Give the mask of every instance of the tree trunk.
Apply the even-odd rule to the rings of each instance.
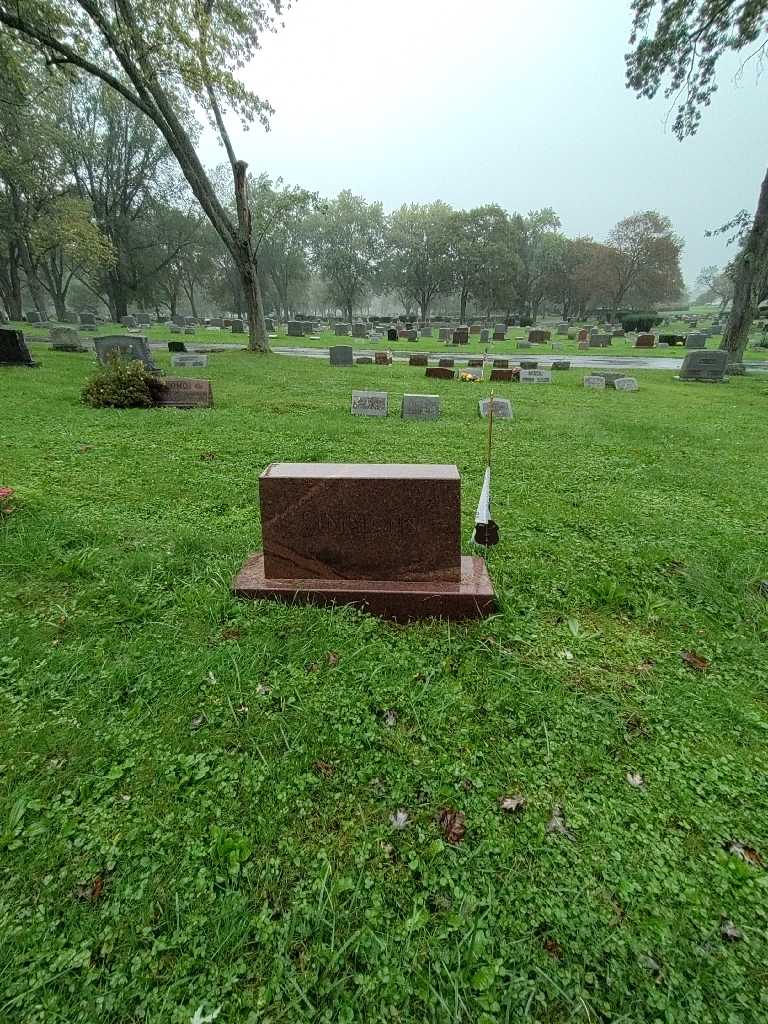
[[[461,289],[460,300],[460,313],[459,320],[462,325],[466,323],[466,313],[469,290],[467,286],[463,285]]]
[[[728,373],[735,374],[744,374],[743,356],[748,340],[749,329],[755,314],[760,293],[768,271],[768,170],[761,186],[756,212],[751,229],[737,261],[734,292],[731,309],[720,348],[728,352]]]
[[[347,320],[351,327],[353,319],[353,307],[351,302],[345,307],[345,311],[347,315]]]

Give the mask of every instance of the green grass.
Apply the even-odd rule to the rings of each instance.
[[[528,328],[509,328],[507,341],[480,343],[478,336],[472,335],[467,345],[454,346],[439,342],[436,328],[432,339],[420,339],[416,342],[401,341],[389,342],[385,339],[376,344],[367,339],[339,338],[332,332],[324,332],[318,339],[289,337],[282,332],[269,344],[279,347],[327,348],[330,345],[342,344],[364,349],[380,348],[402,353],[431,351],[459,355],[481,354],[486,351],[492,354],[518,354],[516,342],[528,338]],[[672,348],[638,349],[634,348],[634,336],[625,339],[615,338],[610,348],[580,353],[577,342],[566,337],[558,338],[552,328],[552,340],[559,343],[559,349],[553,349],[552,344],[534,344],[530,350],[520,350],[523,355],[584,354],[613,357],[623,356],[683,358],[685,350],[678,346]],[[163,325],[140,329],[153,342],[182,341],[186,343],[212,345],[223,343],[239,343],[247,346],[247,335],[233,335],[229,330],[199,329],[191,335],[173,334]],[[16,324],[31,341],[48,337],[48,328],[33,327],[27,324]],[[102,325],[95,331],[81,333],[85,340],[104,333],[125,330],[119,325]],[[662,329],[663,333],[686,334],[692,329],[682,321],[677,321]],[[768,359],[768,349],[750,349],[747,354],[748,361]],[[706,347],[718,348],[721,339],[718,334],[708,341]],[[752,339],[758,339],[762,333],[756,328]]]
[[[1,372],[0,484],[16,487],[15,511],[0,524],[0,1020],[38,1024],[184,1024],[221,1006],[219,1024],[319,1022],[753,1022],[768,1019],[767,873],[723,851],[735,839],[768,856],[768,604],[756,584],[768,574],[765,517],[767,387],[752,377],[717,386],[676,385],[671,372],[640,372],[638,394],[587,392],[573,370],[547,386],[499,385],[515,404],[515,420],[497,424],[493,497],[503,541],[488,555],[502,610],[482,623],[393,626],[346,608],[335,611],[233,600],[228,584],[246,555],[260,546],[257,476],[271,460],[456,462],[463,479],[463,536],[468,538],[481,480],[484,425],[475,412],[482,386],[430,380],[406,365],[333,369],[321,362],[230,352],[211,357],[208,371],[217,405],[211,411],[96,411],[79,405],[79,390],[94,360],[32,346],[43,367]],[[440,393],[444,416],[436,423],[400,422],[398,397],[406,390]],[[386,420],[349,416],[351,387],[387,387],[393,411]],[[455,847],[442,839],[435,817],[446,806],[466,813],[466,838]],[[545,830],[555,805],[561,805],[576,842]],[[496,799],[518,792],[528,801],[520,816],[503,816]],[[712,661],[704,673],[687,668],[679,655],[692,649]],[[400,807],[410,815],[408,828],[393,832],[388,817]],[[743,931],[740,943],[720,937],[724,918]],[[641,772],[645,788],[628,786],[626,773]]]

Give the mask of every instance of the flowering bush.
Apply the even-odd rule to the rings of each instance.
[[[99,369],[85,384],[82,393],[82,402],[96,408],[106,407],[119,408],[146,408],[155,405],[161,385],[160,381],[139,360],[125,361],[113,354],[107,364]]]

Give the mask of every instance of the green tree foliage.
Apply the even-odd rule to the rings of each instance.
[[[454,282],[459,295],[460,321],[466,323],[467,303],[470,297],[485,299],[487,304],[495,305],[494,296],[509,293],[509,273],[518,260],[508,214],[495,203],[467,210],[454,211],[450,226],[450,256],[452,261]]]
[[[617,223],[608,236],[607,246],[603,251],[604,263],[603,272],[607,297],[614,314],[624,303],[631,302],[642,307],[678,297],[682,288],[679,260],[683,245],[682,239],[674,233],[670,219],[655,210],[632,214]]]
[[[427,321],[432,301],[438,293],[450,291],[453,281],[453,268],[451,260],[451,238],[453,222],[453,212],[447,203],[436,201],[428,204],[404,204],[387,218],[387,254],[383,269],[384,281],[403,299],[406,306],[410,306],[411,301],[419,307],[421,319]]]

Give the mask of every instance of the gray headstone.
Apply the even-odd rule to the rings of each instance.
[[[542,369],[521,369],[520,374],[520,383],[551,384],[551,371]]]
[[[37,324],[41,323],[43,319],[40,313],[36,310],[27,312],[26,319],[29,324]]]
[[[551,364],[551,369],[560,371],[564,370],[568,370],[571,368],[571,364],[570,360],[554,360]]]
[[[343,324],[336,324],[334,330],[335,336],[340,337],[344,337],[349,335],[350,331],[349,325]]]
[[[451,332],[449,328],[445,328],[441,327],[438,333],[438,340],[444,342],[449,342],[451,337]]]
[[[588,375],[583,378],[584,386],[589,389],[604,390],[606,386],[605,377],[596,375]]]
[[[489,339],[489,330],[486,328],[481,328],[480,335],[480,342],[487,342]]]
[[[511,401],[501,398],[494,397],[493,402],[493,413],[494,419],[513,419],[513,409]],[[480,416],[486,418],[488,415],[491,399],[483,399],[478,402]]]
[[[352,391],[351,410],[352,415],[382,417],[386,417],[388,412],[388,394],[385,392],[369,391]]]
[[[518,340],[516,347],[518,350],[533,348],[532,343],[525,340]]]
[[[171,365],[174,367],[208,367],[208,356],[203,354],[190,353],[188,354],[175,354],[171,355]]]
[[[135,318],[138,325],[141,326],[151,326],[151,319],[149,315],[145,313],[138,313]]]
[[[697,350],[689,352],[685,357],[679,376],[680,380],[689,381],[723,382],[727,365],[728,353],[724,350],[714,349],[716,350]]]
[[[127,315],[120,318],[120,324],[129,328],[133,328],[137,326],[136,318],[132,315]]]
[[[622,377],[615,380],[614,385],[615,390],[620,391],[636,391],[640,389],[637,381],[634,377]]]
[[[223,325],[223,321],[222,318],[213,318],[209,320],[209,327],[221,329]],[[267,330],[273,330],[273,327],[270,327],[271,321],[267,323]]]
[[[142,361],[147,369],[154,371],[158,369],[152,361],[151,354],[145,336],[125,336],[114,335],[98,337],[94,339],[98,361],[103,365],[108,365],[111,356],[114,352],[120,358]]]
[[[60,326],[56,326],[50,328],[50,336],[54,349],[59,346],[63,346],[81,348],[79,332],[75,328]]]
[[[685,346],[687,350],[697,350],[706,348],[707,335],[703,333],[691,333],[686,336],[686,341]]]
[[[32,359],[21,331],[3,328],[0,331],[0,365],[19,365],[31,367],[37,365]]]
[[[245,332],[245,328],[244,321],[239,319],[233,319],[231,326],[231,333],[236,334],[241,334]]]
[[[353,365],[353,348],[350,346],[333,346],[329,348],[330,365],[335,366],[349,366]]]
[[[96,319],[94,315],[90,313],[84,312],[80,314],[80,322],[81,326],[86,327],[95,327],[96,323]]]
[[[68,324],[78,324],[80,319],[77,313],[72,311],[65,311],[62,318],[62,322]]]
[[[289,337],[304,337],[304,325],[302,322],[294,321],[289,321],[287,327],[287,332]]]
[[[403,394],[401,413],[402,419],[427,420],[438,420],[440,413],[440,399],[437,395]]]

